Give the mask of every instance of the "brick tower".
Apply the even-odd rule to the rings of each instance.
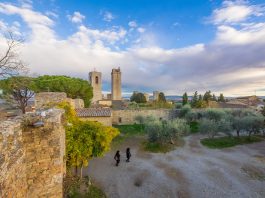
[[[101,72],[93,71],[89,73],[89,80],[93,89],[93,94],[92,103],[96,104],[95,103],[99,100],[102,100],[102,76]]]
[[[121,94],[121,73],[120,68],[116,69],[114,69],[116,68],[112,69],[111,77],[112,83],[112,100],[120,100],[122,99]]]

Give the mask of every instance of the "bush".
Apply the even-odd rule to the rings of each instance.
[[[189,113],[191,110],[191,106],[187,104],[183,106],[180,110],[179,117],[184,118],[182,117],[186,117],[184,116]]]
[[[181,136],[185,133],[189,131],[189,126],[185,120],[181,119],[177,119],[170,121],[166,121],[156,120],[147,122],[145,126],[145,130],[148,135],[148,138],[149,142],[155,142],[170,143],[174,144],[174,139],[176,139]]]

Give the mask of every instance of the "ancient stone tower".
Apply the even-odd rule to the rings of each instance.
[[[122,99],[121,94],[121,73],[120,68],[116,69],[112,69],[111,77],[112,79],[112,100],[120,100]]]
[[[92,103],[96,103],[98,100],[102,100],[102,76],[101,72],[93,71],[89,73],[89,80],[91,84],[91,85],[93,88],[93,94]]]

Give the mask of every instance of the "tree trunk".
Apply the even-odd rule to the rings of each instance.
[[[78,170],[78,166],[75,166],[75,173],[77,176]]]
[[[80,169],[80,179],[82,179],[82,175],[84,174],[82,174],[83,168],[83,164]]]
[[[239,132],[241,131],[237,130],[237,137],[241,136],[239,134]]]

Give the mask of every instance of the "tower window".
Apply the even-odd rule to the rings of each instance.
[[[95,83],[98,84],[98,80],[99,82],[98,77],[99,76],[96,76],[95,79]]]

